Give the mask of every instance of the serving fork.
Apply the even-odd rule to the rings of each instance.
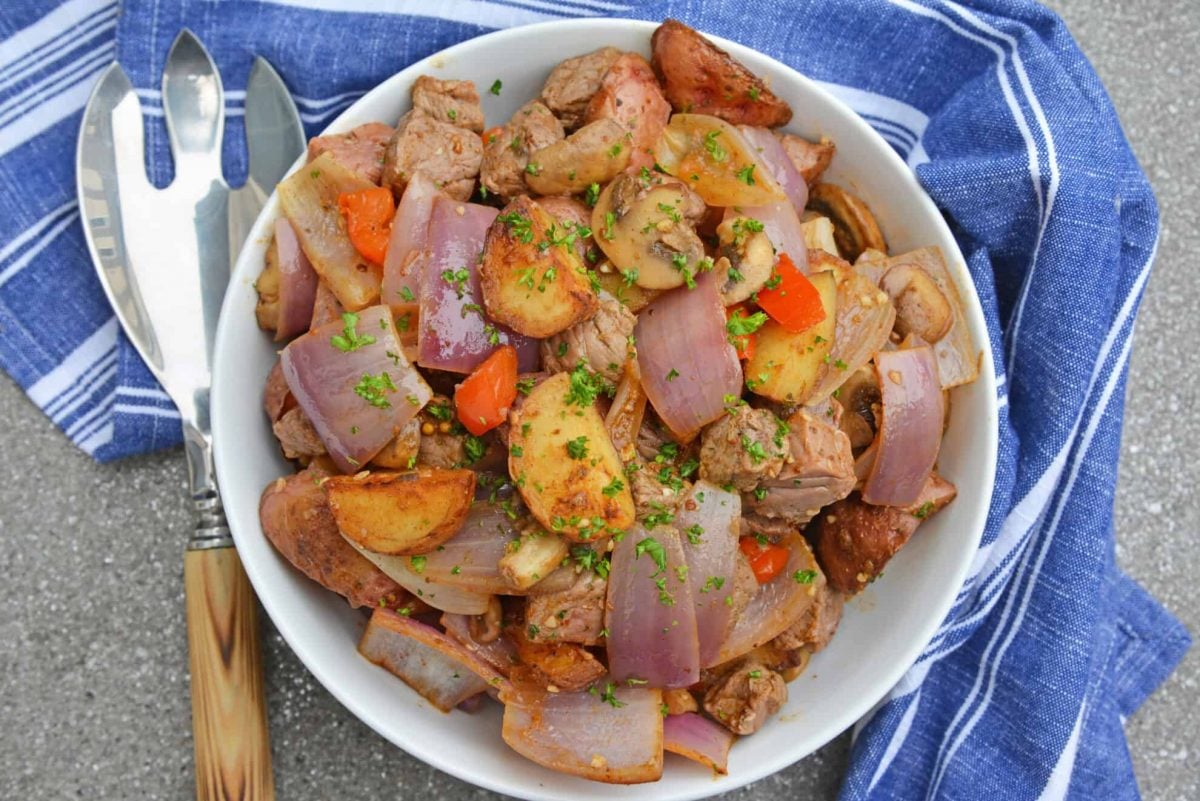
[[[173,183],[158,191],[145,174],[141,105],[121,66],[112,63],[99,80],[85,109],[77,150],[77,188],[86,239],[102,285],[130,341],[180,411],[196,526],[188,541],[184,562],[197,798],[271,800],[274,796],[255,598],[229,534],[214,473],[209,408],[213,346],[219,312],[233,261],[268,195],[305,148],[296,107],[278,75],[263,58],[257,59],[247,82],[245,110],[250,173],[246,185],[232,191],[222,176],[221,150],[224,122],[224,95],[220,76],[210,55],[191,32],[183,30],[172,45],[162,76],[162,104],[175,170]]]

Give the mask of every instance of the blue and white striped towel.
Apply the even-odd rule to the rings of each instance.
[[[1157,242],[1157,207],[1099,80],[1057,17],[1029,0],[800,0],[760,0],[754,4],[580,0],[124,0],[6,0],[0,18],[0,294],[0,364],[79,446],[103,461],[174,444],[180,438],[174,411],[121,334],[91,272],[74,201],[73,148],[82,107],[97,73],[116,56],[125,65],[145,104],[153,179],[163,185],[171,172],[156,88],[165,54],[180,27],[191,27],[212,50],[230,90],[242,86],[255,53],[268,57],[293,91],[311,135],[383,77],[440,48],[492,29],[573,15],[675,17],[775,56],[823,83],[867,119],[903,155],[952,223],[982,298],[995,351],[1000,389],[1000,463],[989,523],[967,584],[934,641],[887,699],[859,727],[842,795],[845,799],[942,798],[1137,798],[1122,722],[1170,672],[1190,643],[1184,627],[1114,566],[1111,514],[1131,330]],[[228,91],[227,165],[233,182],[244,172],[238,91]]]

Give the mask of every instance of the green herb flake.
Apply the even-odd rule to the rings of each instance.
[[[342,334],[332,336],[330,340],[331,345],[342,352],[352,352],[360,348],[376,343],[375,337],[369,334],[359,335],[356,330],[359,319],[357,314],[345,311],[342,315],[343,327]],[[382,325],[386,330],[386,322]]]

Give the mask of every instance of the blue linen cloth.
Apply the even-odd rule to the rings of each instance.
[[[1028,0],[816,0],[719,3],[594,0],[124,0],[6,0],[0,14],[0,246],[0,364],[72,440],[102,462],[178,443],[178,416],[119,330],[89,264],[74,198],[73,155],[81,109],[101,68],[117,57],[144,101],[152,181],[163,186],[171,176],[158,87],[163,59],[180,27],[195,30],[217,59],[227,88],[226,164],[232,183],[242,179],[241,93],[253,56],[264,55],[294,93],[310,136],[376,83],[422,56],[492,29],[576,15],[676,18],[770,54],[820,81],[857,111],[895,147],[951,222],[983,302],[999,372],[1000,456],[989,523],[970,577],[936,637],[898,686],[858,725],[843,799],[976,798],[1137,798],[1123,722],[1171,671],[1191,642],[1183,626],[1114,566],[1112,509],[1132,325],[1154,254],[1159,223],[1155,201],[1097,76],[1056,15]]]

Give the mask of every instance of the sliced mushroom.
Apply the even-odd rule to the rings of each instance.
[[[281,278],[278,262],[278,247],[273,237],[266,255],[264,268],[254,283],[258,296],[256,308],[256,316],[259,327],[265,331],[274,332],[278,326],[279,314],[279,297]]]
[[[808,207],[831,219],[835,228],[834,237],[841,256],[853,263],[863,251],[869,248],[887,252],[885,240],[871,211],[863,201],[837,185],[826,183],[818,183],[810,189]]]
[[[881,401],[881,394],[878,386],[876,372],[870,365],[865,365],[850,375],[837,392],[837,399],[844,411],[839,426],[847,435],[855,452],[868,446],[874,440]]]
[[[775,262],[775,251],[760,223],[755,231],[751,219],[731,214],[717,228],[721,255],[716,264],[719,286],[723,302],[727,306],[744,301],[761,289],[770,278]]]
[[[525,183],[535,192],[542,195],[558,195],[584,192],[592,183],[602,184],[609,181],[628,166],[632,150],[629,144],[626,129],[614,119],[602,119],[584,126],[566,138],[531,154],[526,170]]]
[[[954,314],[950,303],[926,271],[916,265],[902,264],[889,270],[880,281],[880,288],[890,296],[896,308],[895,330],[902,338],[914,334],[929,343],[935,343],[947,334],[954,321]]]
[[[596,242],[617,270],[631,282],[646,289],[668,289],[682,285],[697,272],[705,268],[703,244],[694,230],[694,222],[704,214],[704,203],[680,181],[652,174],[648,177],[628,172],[617,176],[601,193],[593,210],[592,227]]]

